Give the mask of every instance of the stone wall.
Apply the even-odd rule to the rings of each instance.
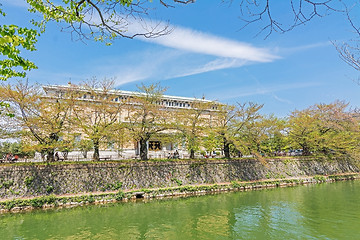
[[[322,161],[289,159],[260,161],[251,159],[241,159],[239,160],[220,160],[157,162],[139,162],[125,163],[117,162],[86,164],[37,165],[18,166],[16,165],[0,166],[0,199],[8,199],[56,194],[58,195],[117,190],[165,187],[207,183],[211,184],[235,181],[247,181],[265,179],[272,179],[335,174],[358,172],[359,168],[350,161]]]

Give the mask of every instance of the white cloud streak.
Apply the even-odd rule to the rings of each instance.
[[[270,62],[280,58],[272,53],[269,49],[255,47],[247,43],[232,40],[225,38],[178,26],[170,26],[168,27],[173,29],[172,33],[157,38],[141,39],[142,40],[147,41],[168,47],[180,50],[196,53],[209,55],[217,57],[238,59],[257,62]],[[144,25],[147,26],[153,23],[145,21],[146,24],[134,23],[129,26],[129,33],[135,33],[139,31],[144,31]],[[161,24],[154,29],[159,29],[163,26]]]
[[[225,59],[219,58],[212,61],[207,62],[203,63],[198,63],[194,65],[185,61],[182,61],[176,58],[172,59],[166,58],[162,59],[158,55],[156,58],[156,63],[149,64],[149,61],[145,61],[141,63],[134,67],[134,66],[123,67],[122,69],[114,74],[116,77],[116,84],[119,86],[129,83],[149,79],[165,80],[184,77],[199,74],[223,69],[234,68],[242,66],[248,62],[242,60],[234,59]]]
[[[189,76],[197,74],[219,70],[224,69],[240,67],[246,64],[248,62],[247,61],[236,59],[227,59],[220,58],[213,61],[211,61],[201,66],[193,68],[194,69],[188,69],[188,71],[180,73],[181,74],[176,75],[176,74],[168,78],[175,78]]]
[[[2,4],[5,5],[9,5],[17,7],[28,8],[29,6],[29,5],[26,1],[22,0],[2,0]]]
[[[252,86],[247,89],[236,89],[234,92],[234,89],[226,93],[224,91],[221,95],[217,96],[211,96],[212,98],[216,97],[214,98],[224,101],[222,100],[236,99],[234,98],[253,96],[257,95],[261,95],[272,94],[276,92],[286,91],[288,90],[304,88],[318,86],[322,84],[314,82],[313,82],[310,82],[306,83],[296,83],[285,85],[286,84],[278,85],[274,86],[274,85],[270,86],[254,87]],[[277,97],[277,101],[281,99]],[[286,100],[281,100],[284,101],[288,101]]]
[[[332,43],[329,41],[325,41],[327,42],[321,42],[305,45],[298,46],[294,47],[290,47],[278,49],[278,53],[279,51],[282,55],[286,54],[287,55],[305,51],[310,50],[315,48],[319,48],[332,46]]]

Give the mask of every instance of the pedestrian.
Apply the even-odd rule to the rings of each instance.
[[[177,159],[179,159],[179,154],[178,150],[175,150],[174,154],[174,158]]]
[[[59,159],[59,155],[57,151],[55,154],[55,161],[58,161]]]

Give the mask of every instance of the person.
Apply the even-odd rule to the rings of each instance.
[[[18,161],[19,157],[19,156],[15,154],[13,161]]]
[[[12,162],[13,161],[13,157],[12,153],[8,153],[6,159],[8,162]]]
[[[175,150],[174,154],[174,158],[177,159],[179,159],[179,154],[178,150]]]
[[[55,154],[55,161],[58,161],[59,159],[59,155],[57,151]]]

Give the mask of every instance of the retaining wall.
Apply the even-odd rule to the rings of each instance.
[[[117,162],[107,162],[88,164],[30,165],[14,165],[0,166],[0,199],[11,199],[15,198],[41,196],[51,194],[57,195],[107,191],[122,189],[124,190],[133,189],[165,187],[207,183],[211,184],[235,181],[248,181],[264,179],[273,179],[322,175],[327,175],[356,172],[360,170],[352,161],[342,160],[324,161],[291,159],[259,161],[252,159],[226,160],[212,160],[205,160],[162,162],[131,162],[127,163]]]

